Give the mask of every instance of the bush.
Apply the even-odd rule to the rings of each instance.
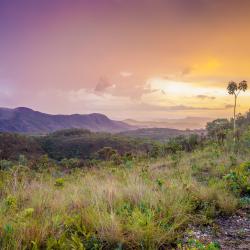
[[[224,178],[226,180],[227,184],[232,191],[236,194],[241,195],[245,195],[250,194],[250,162],[246,162],[241,164],[233,170],[231,170],[229,174],[225,175]]]
[[[6,160],[0,160],[0,169],[2,170],[6,170],[10,169],[13,165],[14,164],[10,161]]]
[[[16,209],[17,207],[17,201],[16,197],[12,196],[14,195],[11,195],[7,196],[7,197],[4,202],[6,210],[12,209]]]
[[[62,167],[70,169],[79,167],[80,165],[80,160],[76,158],[72,158],[68,159],[64,158],[64,159],[60,161],[60,164]]]
[[[57,187],[63,187],[65,182],[65,179],[63,178],[57,178],[55,181],[54,185]]]

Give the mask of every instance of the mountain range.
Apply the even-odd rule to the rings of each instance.
[[[5,108],[0,108],[0,131],[3,132],[31,133],[36,134],[43,134],[53,132],[59,130],[72,128],[76,128],[87,129],[94,132],[109,132],[114,133],[133,129],[134,126],[129,125],[124,122],[112,120],[106,116],[102,114],[97,113],[82,115],[78,114],[66,115],[54,115],[43,113],[24,107],[21,107],[13,109]]]
[[[133,132],[129,132],[128,135],[132,135],[136,134],[143,135],[154,134],[158,135],[163,133],[179,135],[180,134],[186,134],[185,130],[188,129],[195,130],[204,128],[206,123],[211,120],[210,118],[190,117],[182,119],[167,119],[159,121],[138,121],[130,119],[122,121],[118,121],[110,119],[106,116],[100,113],[84,114],[60,115],[53,115],[35,111],[26,107],[19,107],[14,109],[6,108],[0,108],[0,132],[10,132],[36,134],[45,134],[60,130],[73,128],[86,129],[95,132],[101,132],[118,133],[133,130]],[[164,130],[154,130],[157,128],[160,128]],[[134,131],[138,129],[138,131]]]

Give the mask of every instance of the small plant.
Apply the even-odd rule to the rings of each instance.
[[[115,165],[120,165],[122,163],[122,159],[120,155],[117,153],[115,154],[113,154],[110,159],[114,164]]]
[[[15,209],[17,206],[17,201],[15,197],[11,195],[9,195],[5,200],[5,206],[7,210],[11,209]]]
[[[80,164],[80,160],[75,158],[71,158],[69,159],[65,159],[61,160],[60,164],[65,168],[71,169],[73,168],[77,168]]]
[[[26,166],[28,162],[28,161],[25,155],[19,155],[18,161],[19,165],[24,166]]]
[[[14,164],[10,161],[6,160],[0,160],[0,169],[3,170],[9,170],[13,165]]]
[[[23,217],[27,218],[32,216],[34,212],[34,208],[28,208],[24,210],[22,214],[23,216]]]
[[[242,207],[250,205],[250,197],[249,196],[245,196],[245,197],[240,198],[240,204]]]
[[[5,226],[4,224],[3,230],[6,235],[10,235],[13,234],[14,230],[13,226],[10,224],[6,224]]]
[[[234,193],[242,195],[250,193],[250,162],[246,162],[241,164],[233,170],[228,174],[224,176],[224,178],[227,182],[228,185]]]
[[[133,166],[133,161],[129,160],[126,160],[124,164],[126,168],[131,169]]]
[[[55,181],[54,185],[57,187],[63,187],[65,183],[65,179],[63,178],[57,178]]]
[[[173,166],[176,167],[177,167],[181,160],[182,155],[180,151],[178,151],[174,154],[172,154],[171,158],[173,162]]]
[[[220,250],[221,248],[219,243],[217,242],[212,242],[206,245],[207,244],[204,244],[198,240],[196,239],[189,239],[188,242],[188,246],[191,247],[187,249],[198,250]]]
[[[230,155],[230,165],[231,167],[236,166],[237,162],[237,157],[234,155]]]
[[[156,182],[161,189],[162,187],[164,183],[165,182],[161,179],[159,177],[156,181]]]
[[[131,216],[132,212],[133,212],[133,208],[131,204],[132,203],[130,203],[125,202],[120,205],[122,206],[117,207],[116,210],[116,214],[121,216],[125,216],[126,217]]]

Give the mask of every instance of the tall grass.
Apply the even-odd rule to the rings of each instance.
[[[210,223],[216,215],[233,213],[238,206],[238,196],[229,187],[225,177],[236,166],[247,159],[247,154],[243,154],[233,158],[231,152],[226,153],[225,149],[215,146],[209,146],[204,149],[188,154],[177,155],[178,160],[170,156],[156,160],[145,159],[134,163],[129,168],[125,165],[115,166],[109,163],[89,169],[75,170],[68,174],[62,174],[61,170],[56,168],[35,172],[23,166],[17,166],[8,171],[1,171],[0,176],[0,245],[1,249],[150,249],[171,248],[182,236],[189,223]]]

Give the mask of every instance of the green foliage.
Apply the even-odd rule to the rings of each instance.
[[[240,203],[242,207],[249,206],[250,204],[250,197],[249,196],[245,196],[241,198],[240,199]]]
[[[161,179],[159,177],[156,181],[157,184],[161,189],[162,187],[164,183],[165,182]]]
[[[63,187],[65,183],[65,179],[63,178],[57,178],[55,181],[54,185],[57,187]]]
[[[17,207],[17,201],[16,197],[15,197],[12,195],[8,195],[5,200],[4,202],[6,210],[12,209],[16,209]]]
[[[242,136],[243,145],[244,149],[248,149],[249,151],[250,147],[250,125],[244,132]],[[249,125],[250,123],[250,111],[249,113]]]
[[[32,216],[34,212],[34,208],[27,208],[22,212],[22,216],[26,218],[31,217]]]
[[[217,141],[218,142],[223,143],[226,138],[226,136],[229,130],[232,129],[232,124],[226,119],[218,119],[211,122],[207,123],[206,129],[208,133],[208,136],[213,139]]]
[[[114,155],[118,155],[117,151],[110,147],[104,147],[98,151],[97,154],[98,159],[108,161],[112,159],[113,156],[114,158]]]
[[[13,165],[13,162],[6,160],[0,160],[0,170],[6,170],[10,169]]]
[[[112,155],[110,158],[110,160],[114,163],[112,164],[118,165],[122,164],[122,157],[117,153],[113,154]]]
[[[18,161],[19,165],[23,166],[27,166],[28,161],[26,157],[24,156],[26,155],[19,155]]]
[[[221,248],[219,243],[217,242],[212,242],[208,244],[207,245],[202,243],[198,240],[194,239],[189,239],[188,242],[188,246],[189,248],[187,249],[198,250],[220,250]]]
[[[80,166],[80,160],[76,158],[72,158],[68,159],[65,158],[60,161],[60,165],[65,168],[71,169],[76,168]]]
[[[6,235],[12,235],[14,231],[14,229],[12,225],[11,224],[8,224],[4,225],[4,226],[3,230]]]
[[[51,158],[57,160],[75,158],[87,160],[88,159],[92,159],[96,157],[102,160],[110,160],[111,156],[117,153],[120,155],[124,155],[129,152],[136,152],[138,153],[143,152],[145,155],[148,148],[152,144],[142,139],[138,139],[126,137],[119,135],[114,135],[106,133],[96,133],[84,130],[78,129],[70,129],[53,133],[49,135],[38,138],[38,141],[42,148],[48,155]]]
[[[43,151],[39,144],[34,137],[21,135],[10,133],[0,133],[0,161],[1,159],[10,160],[18,160],[19,156],[19,155],[23,155],[28,158],[31,158],[31,156],[36,157],[41,154],[42,154]]]
[[[35,168],[39,170],[47,169],[50,165],[50,160],[47,154],[45,154],[38,158],[38,162],[37,160]]]
[[[250,194],[250,162],[245,162],[236,167],[235,169],[230,171],[230,173],[224,176],[225,180],[226,180],[228,185],[233,192],[240,195]]]

